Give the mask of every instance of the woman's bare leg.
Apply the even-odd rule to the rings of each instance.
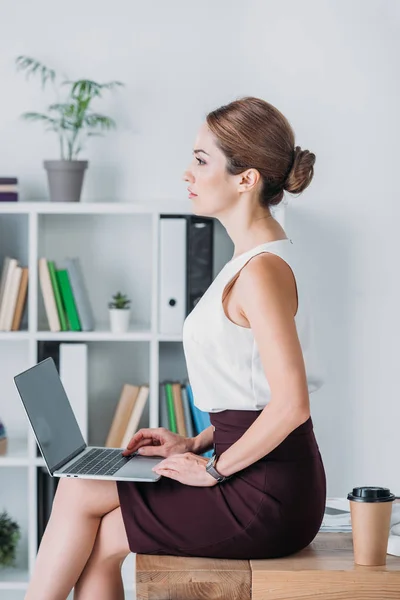
[[[128,541],[123,521],[120,506],[102,518],[92,553],[74,588],[74,600],[124,600],[123,582],[121,575],[121,565],[130,552]]]
[[[61,478],[58,485],[54,499],[51,514],[38,551],[33,575],[29,584],[25,600],[65,600],[77,581],[92,551],[101,518],[119,506],[119,498],[115,481],[109,481],[74,478]]]

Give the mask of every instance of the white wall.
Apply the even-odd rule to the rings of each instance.
[[[257,95],[277,106],[290,120],[297,135],[296,143],[317,153],[315,180],[303,195],[291,201],[286,232],[298,242],[303,276],[308,279],[317,323],[317,340],[327,367],[327,383],[312,399],[314,423],[327,470],[329,495],[345,495],[353,485],[387,485],[400,495],[400,477],[397,465],[400,405],[397,387],[400,290],[398,274],[397,220],[399,216],[398,185],[399,84],[398,71],[400,3],[391,1],[354,0],[250,1],[182,1],[84,0],[19,2],[1,0],[0,69],[1,97],[0,126],[0,174],[19,176],[23,199],[43,199],[47,191],[42,159],[59,157],[57,139],[38,124],[28,124],[17,118],[25,110],[41,110],[54,97],[42,95],[38,80],[26,81],[23,73],[17,73],[13,62],[18,53],[31,55],[72,78],[87,77],[102,81],[120,79],[127,87],[104,99],[96,108],[118,120],[118,131],[93,139],[85,156],[91,161],[83,192],[83,200],[144,201],[149,198],[186,198],[186,184],[180,178],[190,159],[196,131],[208,111],[243,95]]]

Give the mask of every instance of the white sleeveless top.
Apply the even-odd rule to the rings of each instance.
[[[184,321],[183,330],[183,345],[189,381],[192,388],[194,404],[201,410],[209,412],[220,412],[227,409],[234,410],[261,410],[270,401],[271,393],[252,330],[233,323],[226,315],[223,308],[222,299],[224,289],[252,257],[263,252],[270,252],[279,256],[291,267],[296,280],[298,300],[298,310],[294,318],[305,364],[309,394],[323,386],[323,375],[318,365],[313,340],[313,324],[309,308],[306,291],[298,280],[294,266],[294,246],[291,239],[283,239],[261,244],[229,261],[222,269]]]

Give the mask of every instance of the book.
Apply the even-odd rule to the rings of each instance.
[[[0,185],[14,185],[18,184],[18,179],[14,177],[0,177]]]
[[[23,315],[26,304],[27,297],[28,281],[28,267],[23,267],[16,305],[12,323],[11,328],[12,331],[18,331],[20,328]]]
[[[67,258],[60,263],[59,267],[67,270],[80,322],[82,331],[90,331],[94,330],[94,319],[89,297],[85,283],[79,258],[75,257],[76,258]]]
[[[38,467],[37,470],[37,545],[38,549],[43,535],[50,517],[55,494],[60,480],[60,478],[50,476],[46,467]]]
[[[181,391],[182,403],[184,408],[184,412],[186,428],[188,437],[193,437],[195,436],[193,420],[187,393],[186,387],[182,383],[181,387]]]
[[[177,433],[177,428],[174,404],[172,390],[170,382],[165,382],[164,387],[165,387],[165,391],[167,403],[168,416],[169,426],[170,431]]]
[[[4,322],[4,331],[11,331],[12,323],[17,301],[18,294],[22,273],[22,269],[20,266],[16,266],[12,274],[12,277],[9,295],[7,305],[5,309]]]
[[[68,273],[66,269],[56,269],[56,275],[60,290],[63,303],[63,306],[65,310],[70,330],[75,331],[81,331],[81,327],[72,290],[69,279]]]
[[[137,430],[143,411],[149,395],[149,386],[145,384],[141,386],[132,410],[124,435],[121,441],[121,448],[125,448],[134,434]]]
[[[181,393],[181,384],[178,382],[172,382],[171,385],[175,412],[177,429],[178,434],[186,437],[187,436],[185,420],[183,407]]]
[[[51,282],[50,275],[46,258],[39,258],[39,279],[47,318],[49,327],[52,332],[59,332],[61,328],[57,310],[53,288]]]
[[[0,305],[1,307],[2,299],[4,294],[4,290],[8,272],[9,267],[11,259],[11,257],[7,256],[6,256],[3,261],[2,274],[1,273],[0,286]]]
[[[1,193],[10,192],[17,192],[18,190],[18,188],[16,184],[0,184],[0,191]]]
[[[0,190],[0,202],[13,202],[18,201],[18,193],[16,192],[1,192]]]
[[[117,406],[115,410],[113,420],[106,440],[105,447],[118,448],[122,447],[121,443],[126,430],[129,419],[133,409],[134,405],[139,393],[140,387],[135,385],[128,384],[124,384],[120,396]]]
[[[211,425],[210,419],[208,413],[199,409],[194,403],[193,394],[192,389],[190,383],[186,383],[185,385],[187,392],[189,402],[192,413],[195,429],[196,435]],[[211,457],[213,453],[212,449],[201,454],[206,457]]]
[[[160,426],[169,429],[167,402],[164,383],[160,381],[159,386],[159,420]]]
[[[0,312],[0,330],[4,330],[6,322],[6,317],[8,310],[8,308],[11,297],[13,281],[13,273],[16,268],[18,264],[18,260],[11,258],[7,261],[6,274],[5,273],[4,287],[1,301]]]
[[[13,202],[18,201],[18,185],[17,187],[18,182],[17,178],[13,177],[0,177],[0,202]]]
[[[48,260],[47,263],[51,282],[52,286],[59,319],[60,323],[60,327],[62,331],[68,331],[68,326],[64,308],[62,301],[61,294],[55,271],[56,271],[54,261]]]

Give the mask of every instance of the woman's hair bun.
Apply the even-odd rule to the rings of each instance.
[[[294,155],[293,160],[292,167],[286,179],[283,189],[290,193],[297,194],[305,190],[311,182],[314,172],[313,166],[314,166],[316,158],[315,154],[306,149],[302,150],[300,146],[296,146],[293,151]]]

